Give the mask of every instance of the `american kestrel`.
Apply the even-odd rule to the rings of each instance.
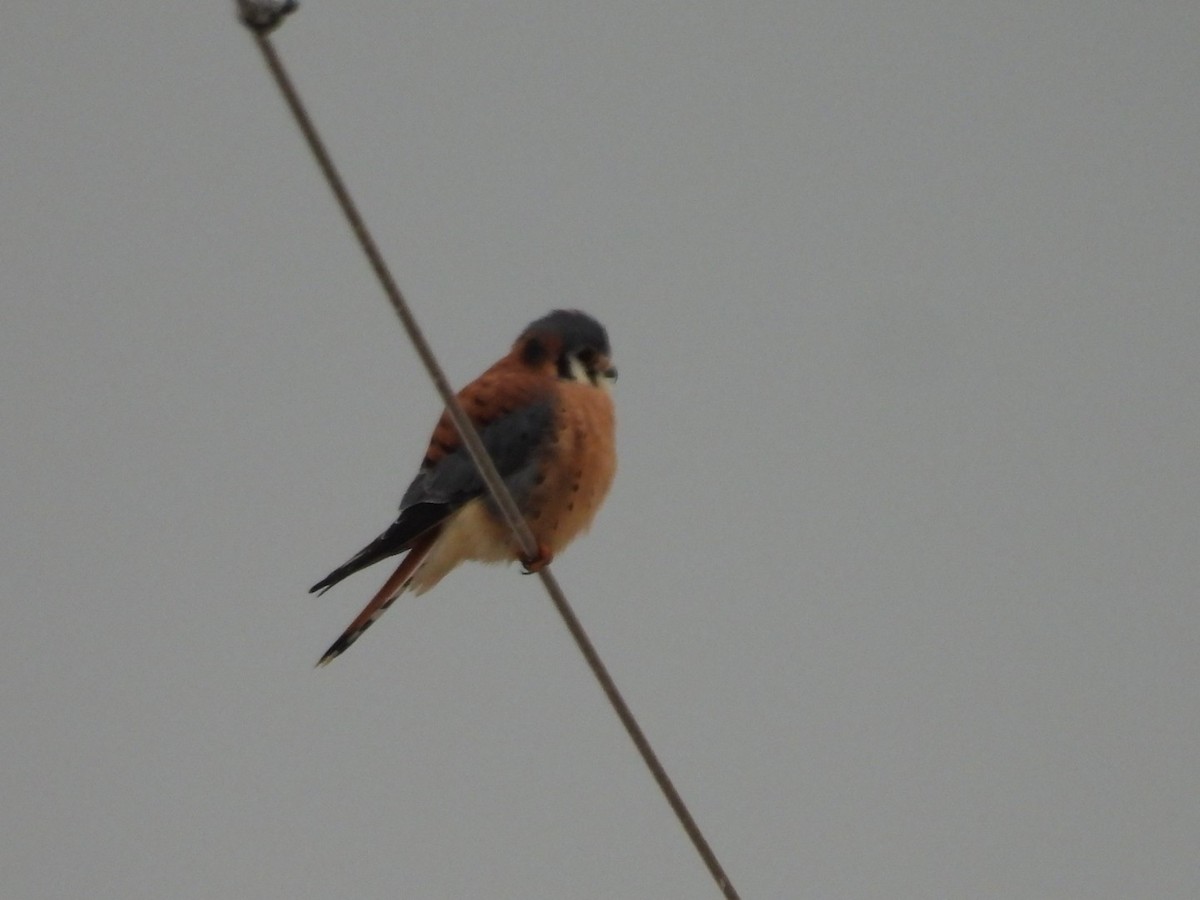
[[[612,483],[616,466],[613,404],[609,388],[617,376],[604,326],[583,312],[556,310],[527,326],[504,356],[457,395],[536,538],[540,552],[526,559],[487,491],[447,412],[441,415],[418,473],[402,497],[398,519],[365,548],[310,589],[320,594],[358,570],[407,550],[398,568],[317,664],[325,665],[344,651],[408,588],[418,595],[430,589],[462,561],[521,561],[530,573],[543,567],[576,536],[589,527]]]

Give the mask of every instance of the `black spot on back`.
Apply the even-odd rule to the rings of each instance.
[[[524,363],[532,367],[537,366],[546,360],[548,355],[547,350],[543,342],[536,337],[531,336],[526,341],[521,352],[521,358]]]

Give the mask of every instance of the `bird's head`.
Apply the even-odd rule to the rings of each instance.
[[[611,352],[606,331],[598,321],[583,312],[572,310],[556,310],[528,325],[516,341],[514,351],[524,364],[537,368],[552,367],[559,378],[589,384],[606,389],[617,379],[617,370],[610,360]]]

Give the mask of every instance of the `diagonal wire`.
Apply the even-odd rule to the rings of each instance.
[[[537,543],[469,418],[460,405],[440,365],[403,296],[305,108],[267,34],[296,6],[290,0],[277,7],[277,15],[263,17],[263,7],[247,0],[238,0],[241,20],[252,32],[260,51],[344,215],[448,411],[485,483],[525,554],[532,559],[538,552]],[[727,900],[740,900],[735,889],[614,682],[548,566],[538,572],[551,599],[642,758],[707,868]]]

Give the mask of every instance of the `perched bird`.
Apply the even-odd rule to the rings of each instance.
[[[418,595],[435,586],[447,573],[465,560],[522,562],[527,572],[538,571],[591,523],[610,487],[616,468],[613,405],[609,387],[617,378],[605,327],[584,312],[556,310],[525,327],[509,352],[457,395],[537,540],[539,551],[534,558],[526,558],[490,497],[448,413],[444,413],[435,428],[418,473],[402,497],[398,519],[366,547],[310,589],[321,594],[351,574],[391,556],[408,552],[394,573],[317,663],[323,666],[343,652],[408,588]]]

